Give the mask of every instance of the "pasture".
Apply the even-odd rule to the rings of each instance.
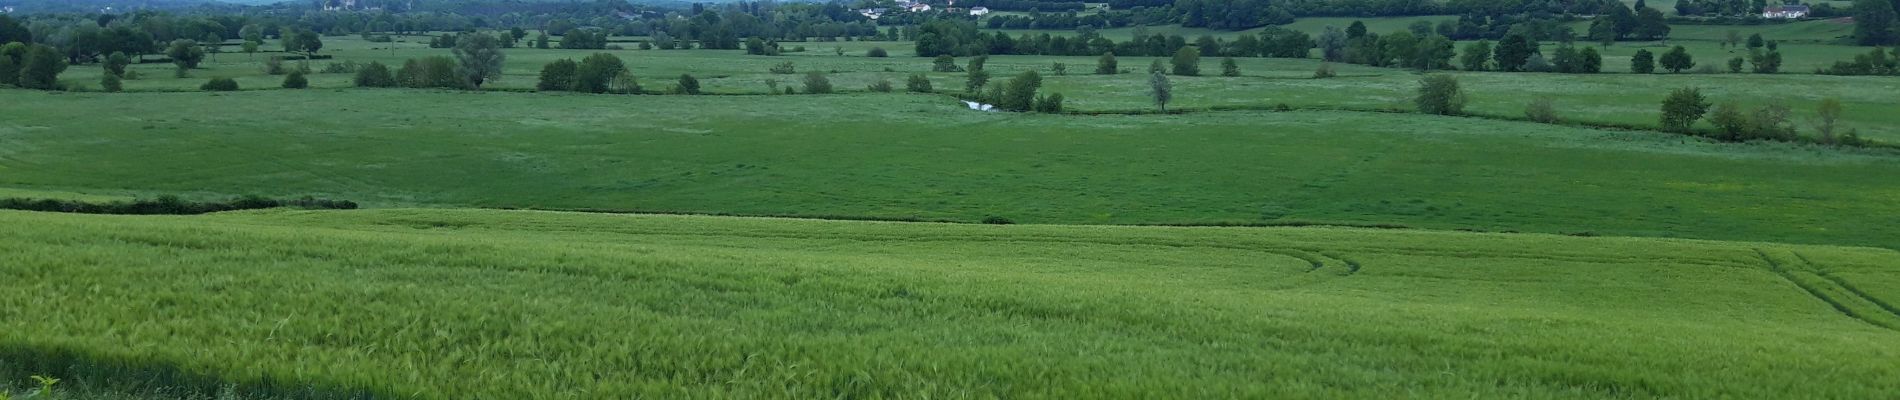
[[[1813,68],[1865,52],[1865,48],[1814,44],[1789,44],[1782,47],[1788,59],[1784,74],[1626,74],[1629,55],[1642,48],[1659,54],[1668,48],[1656,43],[1627,42],[1603,48],[1605,70],[1613,73],[1582,75],[1523,73],[1453,72],[1469,87],[1471,111],[1485,115],[1519,118],[1526,104],[1540,97],[1553,98],[1567,120],[1600,124],[1655,126],[1659,101],[1674,87],[1701,87],[1716,101],[1733,101],[1748,107],[1777,103],[1791,107],[1798,126],[1809,127],[1817,101],[1831,96],[1846,105],[1842,124],[1873,140],[1900,144],[1900,114],[1893,113],[1889,94],[1900,91],[1900,82],[1888,79],[1808,75]],[[502,78],[488,86],[498,90],[532,90],[542,66],[557,59],[578,59],[601,51],[622,57],[644,87],[655,92],[669,90],[681,74],[694,74],[706,92],[721,94],[764,94],[774,87],[796,87],[804,72],[825,72],[842,91],[859,91],[880,80],[902,87],[905,78],[912,73],[926,73],[940,92],[962,92],[965,73],[931,73],[931,59],[914,57],[909,42],[818,42],[792,44],[808,50],[777,57],[749,56],[738,50],[606,50],[510,49]],[[1282,104],[1298,108],[1373,110],[1407,109],[1419,74],[1410,70],[1335,64],[1340,78],[1310,79],[1322,62],[1310,59],[1239,58],[1241,78],[1216,77],[1218,58],[1201,61],[1209,76],[1177,78],[1178,108],[1240,107],[1267,108]],[[1097,57],[1025,56],[994,56],[987,67],[998,82],[1027,69],[1043,73],[1045,90],[1065,94],[1070,110],[1084,112],[1152,110],[1144,75],[1152,57],[1119,57],[1120,68],[1130,73],[1113,76],[1090,75]],[[269,56],[225,53],[188,78],[173,78],[170,64],[142,64],[131,67],[144,78],[124,82],[127,92],[194,92],[209,77],[230,77],[247,89],[277,89],[283,77],[264,74],[261,62]],[[412,42],[427,39],[417,36],[395,44],[366,42],[355,37],[327,37],[336,59],[310,61],[313,71],[335,61],[380,62],[395,67],[407,59],[451,53]],[[1718,64],[1745,51],[1720,47],[1715,41],[1678,41],[1691,47],[1700,64]],[[312,88],[350,88],[350,73],[310,74]],[[78,68],[62,76],[69,84],[97,87],[99,68]],[[783,62],[792,62],[800,74],[772,74],[769,69]],[[891,51],[892,58],[872,58],[863,56],[873,46]],[[1064,63],[1069,73],[1060,76],[1052,70],[1055,63]]]
[[[254,194],[283,197],[311,194],[381,206],[472,206],[975,220],[995,215],[1027,223],[1138,224],[1171,223],[1288,223],[1397,224],[1424,228],[1729,239],[1900,247],[1900,216],[1888,211],[1900,190],[1892,181],[1900,159],[1888,152],[1780,144],[1719,144],[1659,133],[1607,131],[1468,118],[1338,111],[1236,112],[1122,116],[1029,115],[973,112],[940,95],[868,94],[818,96],[636,96],[352,89],[254,92],[85,94],[1,93],[20,113],[0,127],[0,187],[108,194],[175,194],[202,197]],[[94,110],[116,110],[109,118],[88,118]]]
[[[124,92],[0,90],[0,197],[103,202],[171,196],[193,199],[314,196],[359,202],[368,210],[250,210],[190,216],[101,216],[0,210],[0,399],[23,393],[31,374],[62,377],[64,399],[493,398],[1877,398],[1900,391],[1900,152],[1899,80],[1808,73],[1868,49],[1837,45],[1852,25],[1811,21],[1749,26],[1677,26],[1669,42],[1623,42],[1603,48],[1605,74],[1453,72],[1467,96],[1463,116],[1422,115],[1415,103],[1421,72],[1336,64],[1337,77],[1314,78],[1318,59],[1239,58],[1239,76],[1219,77],[1219,57],[1201,59],[1202,76],[1172,76],[1170,112],[1157,111],[1146,70],[1155,57],[1119,57],[1120,74],[1092,75],[1097,57],[991,56],[993,83],[1032,69],[1042,74],[1041,92],[1064,95],[1064,113],[975,112],[959,102],[968,74],[938,72],[906,42],[786,42],[783,56],[748,56],[737,50],[639,50],[624,36],[613,50],[506,49],[500,78],[477,90],[355,88],[350,73],[310,73],[310,89],[283,89],[262,63],[275,53],[219,53],[179,78],[170,64],[134,64]],[[1816,103],[1835,98],[1845,106],[1840,123],[1876,144],[1862,147],[1782,142],[1729,143],[1655,131],[1665,94],[1696,86],[1714,102],[1788,106],[1800,135],[1815,136]],[[1731,30],[1783,41],[1784,74],[1626,74],[1630,53],[1685,45],[1701,65],[1714,65],[1745,51],[1719,45]],[[544,64],[598,53],[619,56],[645,89],[638,96],[534,91]],[[451,55],[415,35],[383,43],[333,35],[309,68]],[[822,72],[841,93],[784,95],[810,72]],[[82,64],[59,76],[69,86],[97,88],[103,69]],[[1364,19],[1380,34],[1450,16]],[[1546,98],[1559,122],[1529,123],[1525,106]],[[696,76],[706,95],[666,95],[682,73]],[[1303,18],[1287,27],[1314,33],[1354,18]],[[234,78],[244,91],[199,92],[208,78]],[[1162,26],[1151,33],[1232,37],[1236,33]],[[926,76],[934,93],[905,93],[911,74]],[[1120,41],[1135,29],[1103,30]],[[769,71],[789,61],[797,74]]]
[[[1872,398],[1900,390],[1891,361],[1900,355],[1900,318],[1890,306],[1900,288],[1900,253],[1875,249],[1754,243],[1311,228],[1269,229],[954,225],[449,210],[380,210],[349,212],[265,211],[190,217],[116,217],[0,212],[0,248],[13,259],[0,277],[0,372],[53,371],[95,391],[191,393],[292,396],[370,395],[433,398],[933,397],[1446,397],[1591,398],[1613,397]]]

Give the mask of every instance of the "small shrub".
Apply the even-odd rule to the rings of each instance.
[[[342,62],[335,62],[327,64],[321,69],[322,73],[330,74],[333,73],[356,73],[361,67],[361,65],[354,61],[344,61]]]
[[[880,47],[874,47],[866,52],[866,57],[879,58],[883,58],[888,57],[888,52]]]
[[[263,68],[265,73],[269,75],[282,75],[286,73],[283,64],[284,59],[280,56],[273,56],[266,59]]]
[[[776,74],[796,74],[796,68],[793,62],[789,61],[785,61],[769,68],[769,72]]]
[[[1001,225],[1005,225],[1014,224],[1014,222],[1008,218],[997,216],[986,216],[982,221],[983,224]]]
[[[869,91],[887,93],[893,91],[893,87],[892,83],[884,79],[879,79],[868,87]]]
[[[1313,77],[1316,79],[1323,79],[1336,77],[1336,73],[1333,66],[1329,63],[1323,63],[1315,70]]]
[[[286,76],[282,83],[282,87],[288,89],[304,89],[308,87],[308,82],[303,73],[299,72],[292,72]]]
[[[1525,111],[1525,116],[1532,121],[1543,123],[1553,123],[1559,120],[1557,113],[1554,107],[1554,101],[1548,97],[1538,97],[1527,104]]]
[[[237,82],[230,78],[213,78],[199,87],[203,91],[235,91],[239,90],[239,86]]]
[[[1278,103],[1273,107],[1273,111],[1280,112],[1288,112],[1293,111],[1293,107],[1286,103]]]
[[[809,94],[825,94],[832,93],[833,89],[828,77],[824,74],[816,72],[812,72],[807,74],[804,79],[805,92]]]
[[[695,95],[700,94],[700,86],[698,80],[689,74],[681,74],[674,92],[681,94]]]
[[[358,87],[374,87],[383,88],[394,87],[398,84],[393,74],[387,66],[378,62],[372,62],[360,68],[359,68],[354,78],[354,84]]]
[[[122,82],[120,76],[108,73],[103,75],[100,83],[103,91],[110,92],[118,92],[122,91]]]
[[[1462,91],[1456,77],[1450,75],[1434,74],[1421,78],[1418,96],[1415,100],[1418,110],[1424,113],[1442,115],[1453,115],[1460,114],[1466,102],[1466,96]]]
[[[1062,113],[1064,98],[1060,93],[1055,93],[1043,96],[1038,96],[1034,102],[1034,111],[1044,113]]]
[[[142,74],[137,71],[133,70],[129,70],[121,77],[125,80],[138,80],[142,78]]]
[[[934,91],[931,81],[923,73],[911,74],[907,80],[907,90],[911,92],[920,93],[930,93]]]

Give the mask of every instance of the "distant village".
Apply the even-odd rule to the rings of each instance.
[[[895,10],[916,13],[932,11],[934,7],[921,1],[911,0],[897,0]],[[989,8],[980,6],[963,9],[955,7],[955,1],[951,0],[943,11],[950,13],[966,13],[971,16],[983,16],[992,12]],[[875,20],[892,11],[892,8],[865,8],[854,10],[868,18]]]

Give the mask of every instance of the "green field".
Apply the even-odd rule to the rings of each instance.
[[[171,372],[135,383],[197,389],[231,381],[267,393],[365,393],[432,398],[846,397],[850,398],[1417,397],[1602,398],[1606,397],[1875,398],[1900,390],[1898,315],[1881,305],[1900,301],[1900,252],[1859,248],[1637,239],[1306,228],[1253,229],[946,225],[480,211],[384,210],[351,212],[262,212],[193,217],[114,217],[0,212],[0,248],[13,259],[0,273],[0,352],[0,372],[55,371],[80,382],[157,369]]]
[[[1900,141],[1899,80],[1807,73],[1867,49],[1834,44],[1852,25],[1815,21],[1740,27],[1678,25],[1670,42],[1619,43],[1604,50],[1606,74],[1453,72],[1469,99],[1462,117],[1416,113],[1417,71],[1336,64],[1337,78],[1313,79],[1320,60],[1243,58],[1238,77],[1218,77],[1219,59],[1202,60],[1203,77],[1173,76],[1172,113],[1156,112],[1145,71],[1153,58],[1120,57],[1121,75],[1093,75],[1096,57],[994,56],[987,65],[998,83],[1029,69],[1043,73],[1041,93],[1063,93],[1066,113],[979,113],[958,102],[967,74],[935,73],[909,42],[789,42],[806,50],[769,58],[730,50],[508,50],[502,78],[480,91],[354,88],[349,73],[312,73],[310,90],[283,90],[260,62],[273,54],[221,54],[179,79],[168,64],[137,64],[124,92],[0,90],[0,197],[105,202],[175,196],[190,200],[317,197],[360,202],[367,210],[256,210],[188,216],[112,216],[0,211],[0,400],[20,400],[34,374],[61,378],[58,400],[202,399],[991,398],[1609,398],[1880,399],[1900,389]],[[1779,142],[1725,143],[1655,130],[1663,97],[1677,87],[1699,87],[1715,102],[1789,105],[1800,135],[1816,136],[1815,104],[1832,97],[1846,106],[1840,123],[1876,143],[1862,147]],[[1631,52],[1683,44],[1705,65],[1742,53],[1717,44],[1730,29],[1783,41],[1786,74],[1625,74]],[[620,56],[650,95],[600,95],[533,91],[543,64],[599,52]],[[386,62],[449,54],[412,35],[393,44],[326,36],[326,62]],[[805,72],[824,72],[842,94],[766,95],[768,88],[800,87]],[[924,73],[937,93],[877,93],[866,86]],[[82,64],[60,76],[68,86],[97,87],[102,69]],[[1551,98],[1560,123],[1528,123],[1526,104]],[[707,95],[664,95],[682,73],[697,76]],[[1452,16],[1368,19],[1374,33]],[[234,77],[245,91],[208,93],[196,88],[210,77]],[[1289,27],[1315,32],[1350,18],[1304,18]],[[1147,28],[1161,34],[1224,34],[1174,26]],[[769,68],[791,61],[800,74],[770,74]]]
[[[1288,223],[1310,221],[1486,230],[1685,237],[1900,247],[1900,216],[1891,211],[1900,159],[1893,154],[1786,145],[1711,144],[1666,134],[1588,130],[1527,123],[1363,112],[1227,112],[1166,116],[1040,116],[973,112],[939,96],[880,94],[817,96],[631,96],[376,90],[276,91],[235,93],[78,94],[4,93],[21,113],[0,127],[0,169],[0,187],[103,193],[173,193],[207,198],[250,193],[277,196],[316,194],[380,205],[535,207],[820,216],[839,215],[974,220],[996,215],[1030,223]],[[118,111],[118,118],[84,118],[94,108]]]
[[[1811,69],[1865,52],[1865,47],[1790,44],[1785,46],[1788,74],[1657,74],[1638,76],[1623,74],[1571,75],[1511,73],[1457,73],[1469,88],[1472,111],[1495,116],[1519,117],[1526,104],[1538,97],[1554,97],[1564,119],[1603,124],[1655,126],[1659,101],[1674,87],[1702,87],[1715,101],[1734,101],[1749,107],[1777,102],[1793,107],[1797,125],[1807,131],[1815,103],[1825,97],[1837,98],[1847,106],[1842,124],[1873,140],[1900,144],[1900,114],[1892,113],[1890,94],[1900,90],[1900,82],[1888,79],[1811,75]],[[770,67],[789,60],[801,71],[826,71],[840,90],[858,91],[882,79],[901,87],[906,75],[927,72],[939,90],[960,91],[965,77],[960,73],[930,73],[930,60],[910,56],[910,43],[890,42],[801,43],[808,51],[781,57],[748,56],[734,50],[627,50],[607,51],[621,57],[649,90],[662,91],[672,88],[679,74],[694,74],[709,93],[764,94],[775,80],[781,88],[796,86],[803,75],[769,74]],[[1341,79],[1308,80],[1321,62],[1314,60],[1242,58],[1243,78],[1177,78],[1178,108],[1233,107],[1265,108],[1284,103],[1298,108],[1405,109],[1419,74],[1410,70],[1338,65]],[[1066,94],[1071,111],[1123,111],[1152,109],[1142,74],[1152,57],[1120,57],[1121,68],[1136,73],[1110,77],[1091,75],[1096,57],[996,56],[988,65],[998,81],[1024,70],[1037,69],[1045,75],[1045,89]],[[145,64],[132,67],[145,77],[124,83],[127,91],[193,91],[209,77],[233,77],[246,89],[277,89],[283,77],[263,74],[261,62],[267,55],[226,54],[188,78],[172,78],[170,64]],[[488,86],[503,89],[533,89],[541,66],[560,58],[579,59],[597,51],[510,49],[504,78]],[[399,43],[394,56],[380,44],[338,36],[327,41],[337,59],[398,65],[408,58],[450,54],[448,49],[429,49],[413,43]],[[1668,49],[1661,44],[1626,42],[1604,49],[1606,71],[1628,71],[1628,56],[1640,48],[1659,53]],[[1679,41],[1692,48],[1701,64],[1717,65],[1744,52],[1722,48],[1714,41]],[[351,85],[349,74],[313,74],[309,79],[314,88],[345,88]],[[99,68],[76,68],[62,77],[70,84],[97,87]],[[894,52],[890,58],[863,58],[864,51],[877,46]],[[1058,77],[1051,68],[1057,62],[1066,64],[1071,74]],[[1205,60],[1203,70],[1216,71],[1218,60]],[[314,70],[332,61],[314,61]]]

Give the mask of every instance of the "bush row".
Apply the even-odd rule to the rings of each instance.
[[[286,207],[310,209],[356,209],[359,205],[353,201],[322,199],[306,196],[294,199],[275,199],[252,195],[242,196],[223,201],[187,201],[175,196],[167,195],[151,199],[142,199],[127,201],[90,202],[75,200],[17,198],[0,198],[0,209],[91,214],[158,215],[190,215],[229,211]]]

